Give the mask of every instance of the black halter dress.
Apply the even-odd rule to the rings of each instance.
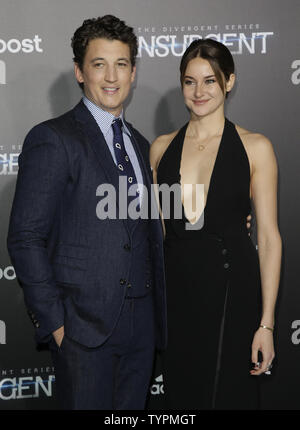
[[[185,216],[182,205],[182,219],[175,219],[172,200],[170,214],[164,220],[166,229],[165,248],[165,263],[167,287],[168,331],[168,346],[164,358],[164,379],[166,407],[172,409],[257,409],[259,405],[258,377],[250,375],[251,363],[251,346],[254,334],[259,325],[261,296],[259,263],[257,252],[247,231],[246,218],[251,210],[249,194],[250,186],[250,168],[246,151],[233,123],[226,119],[222,136],[212,174],[207,197],[202,228],[191,229],[186,228],[189,223]],[[158,185],[166,185],[180,184],[180,167],[183,144],[188,123],[178,133],[165,151],[158,168]]]

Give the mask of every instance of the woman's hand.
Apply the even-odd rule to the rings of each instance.
[[[269,370],[269,366],[271,365],[273,360],[275,356],[274,347],[273,336],[273,332],[270,330],[262,328],[259,328],[256,332],[253,339],[252,346],[252,361],[255,365],[254,369],[250,371],[250,374],[258,376],[265,372]],[[258,366],[258,351],[262,352],[263,361]]]

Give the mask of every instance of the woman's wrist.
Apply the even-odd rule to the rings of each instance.
[[[262,316],[261,315],[260,325],[263,325],[272,328],[274,328],[275,324],[275,318],[273,313],[271,312],[264,312]]]
[[[259,328],[261,328],[265,330],[269,330],[267,331],[273,332],[274,330],[274,326],[270,326],[272,325],[268,326],[263,324],[261,324],[260,323]]]

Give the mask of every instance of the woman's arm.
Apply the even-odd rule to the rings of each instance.
[[[252,169],[251,178],[251,193],[255,209],[257,224],[257,229],[258,251],[260,266],[262,297],[262,309],[261,324],[270,328],[274,328],[274,316],[280,278],[281,258],[281,251],[282,245],[277,220],[277,165],[275,155],[270,141],[262,135],[252,135],[252,141],[248,148],[251,154],[251,165]],[[258,358],[258,351],[262,351],[263,361],[260,366],[251,371],[251,374],[258,375],[266,371],[268,366],[272,361],[275,356],[273,342],[273,335],[272,331],[261,327],[256,332],[253,340],[252,349],[252,361],[257,364]]]
[[[170,135],[164,135],[160,136],[151,144],[150,151],[150,164],[152,169],[155,194],[160,215],[161,218],[164,235],[166,234],[164,221],[162,212],[159,201],[159,194],[157,180],[157,171],[159,163],[165,151],[172,139],[175,133],[171,133]]]

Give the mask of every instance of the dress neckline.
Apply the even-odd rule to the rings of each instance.
[[[180,143],[180,147],[178,148],[179,152],[179,158],[178,156],[179,161],[178,172],[178,182],[180,186],[180,199],[183,211],[184,216],[187,222],[193,225],[197,224],[197,223],[207,209],[210,198],[212,185],[214,185],[217,165],[219,161],[222,147],[223,147],[225,138],[225,132],[228,127],[229,123],[228,119],[225,116],[225,121],[221,138],[214,163],[211,175],[208,184],[208,188],[205,205],[203,211],[198,219],[193,224],[186,218],[184,204],[183,206],[181,192],[182,188],[181,181],[181,173],[180,175],[182,160],[182,156],[184,143],[187,129],[189,122],[185,124],[185,125],[181,130],[182,134],[182,138]]]

